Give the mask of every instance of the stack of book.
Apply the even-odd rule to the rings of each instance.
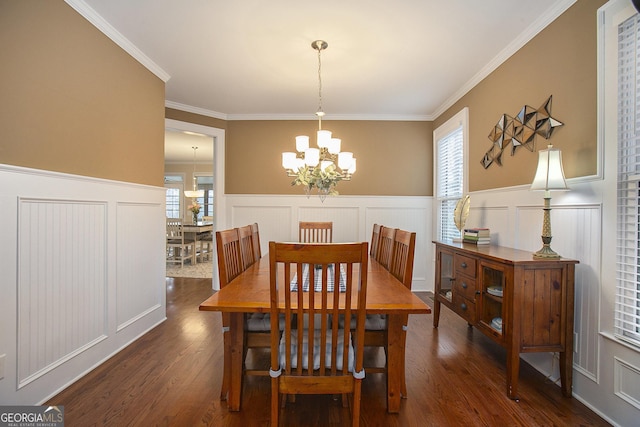
[[[464,229],[463,240],[464,242],[478,244],[478,245],[485,244],[490,244],[490,230],[487,228],[471,228],[467,229]]]

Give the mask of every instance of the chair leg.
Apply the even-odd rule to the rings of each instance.
[[[359,427],[360,417],[361,390],[362,380],[358,379],[359,380],[355,380],[353,396],[352,413],[352,427]]]
[[[280,397],[278,383],[278,378],[271,378],[271,427],[277,427],[279,424],[279,414],[280,406],[279,401]]]

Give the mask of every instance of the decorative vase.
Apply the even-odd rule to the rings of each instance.
[[[192,213],[192,221],[194,225],[197,224],[198,220],[198,214],[196,213]]]

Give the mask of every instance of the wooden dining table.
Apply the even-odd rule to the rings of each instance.
[[[200,311],[216,311],[230,313],[231,366],[229,391],[227,399],[228,408],[232,411],[239,411],[241,406],[244,350],[245,313],[258,312],[270,312],[270,271],[268,254],[247,269],[226,286],[212,295],[198,306]],[[387,410],[391,413],[399,413],[400,405],[402,376],[404,375],[404,352],[402,336],[405,316],[409,314],[431,314],[431,308],[421,300],[376,261],[370,258],[368,264],[366,310],[367,314],[384,314],[388,316],[387,351]]]

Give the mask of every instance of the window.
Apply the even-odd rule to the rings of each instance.
[[[640,47],[640,15],[635,14],[618,25],[618,101],[617,105],[618,119],[617,181],[616,260],[616,295],[614,331],[619,337],[640,346],[640,186],[640,58],[638,54]]]
[[[460,233],[454,223],[453,214],[456,204],[467,190],[466,168],[468,108],[465,108],[440,127],[434,131],[434,153],[435,165],[434,169],[435,201],[436,237],[440,240],[449,240],[460,237]]]
[[[166,175],[164,180],[166,192],[166,218],[182,218],[180,205],[182,199],[181,195],[183,190],[183,177],[180,175]]]

